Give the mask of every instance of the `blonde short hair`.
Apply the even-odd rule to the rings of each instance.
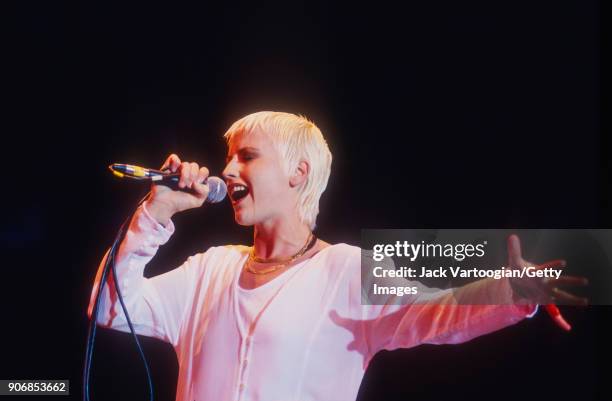
[[[298,209],[300,220],[305,223],[314,231],[316,224],[316,218],[319,212],[319,200],[327,185],[331,169],[332,156],[327,143],[318,127],[304,116],[281,112],[262,111],[250,114],[233,123],[224,136],[229,144],[237,133],[249,133],[258,128],[269,136],[282,159],[286,172],[289,176],[301,161],[308,161],[310,170],[306,180],[299,189],[299,196]]]

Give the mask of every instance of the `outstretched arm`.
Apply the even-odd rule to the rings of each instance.
[[[527,282],[504,278],[480,280],[461,287],[444,290],[433,289],[421,286],[419,295],[403,302],[397,302],[397,297],[391,297],[382,305],[362,305],[361,310],[361,331],[371,355],[383,349],[409,348],[423,343],[436,344],[448,344],[461,343],[516,323],[527,317],[531,317],[537,312],[538,302],[532,297],[524,297],[523,291]],[[520,244],[517,237],[511,236],[508,241],[509,266],[536,266],[523,260],[520,251]],[[538,283],[556,294],[560,290],[553,290],[555,284],[583,284],[582,278],[566,277],[559,280]],[[539,268],[554,265],[554,261],[543,264]],[[353,294],[361,294],[361,289],[353,288]]]

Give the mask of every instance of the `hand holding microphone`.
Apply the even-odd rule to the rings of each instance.
[[[212,203],[220,202],[228,192],[224,182],[217,177],[209,177],[208,169],[193,162],[182,162],[177,155],[171,154],[165,161],[160,170],[151,170],[133,166],[116,164],[109,166],[114,174],[121,177],[128,176],[133,178],[149,180],[153,183],[151,187],[151,194],[146,202],[147,209],[152,216],[163,225],[167,225],[171,217],[178,212],[199,207],[207,200]]]

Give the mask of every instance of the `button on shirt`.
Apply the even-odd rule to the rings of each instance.
[[[249,378],[252,370],[248,368],[248,361],[251,356],[253,334],[255,330],[260,317],[264,314],[267,308],[270,304],[280,293],[284,288],[287,282],[307,263],[303,262],[297,264],[287,271],[268,282],[254,289],[244,289],[237,283],[235,287],[237,291],[236,296],[238,308],[237,322],[241,337],[243,339],[240,354],[240,380],[239,390],[243,390],[248,386]],[[262,373],[254,372],[255,376]]]
[[[536,305],[478,305],[478,295],[492,292],[512,295],[507,280],[496,280],[471,288],[469,295],[475,305],[444,305],[445,300],[458,296],[458,292],[440,291],[430,303],[402,305],[361,305],[360,248],[344,244],[329,246],[259,288],[248,290],[239,288],[238,279],[250,249],[243,246],[212,247],[205,252],[192,256],[178,268],[148,279],[143,276],[145,266],[175,230],[172,222],[166,227],[161,226],[146,212],[146,202],[136,211],[116,258],[116,269],[124,300],[137,333],[166,341],[174,346],[179,362],[177,401],[227,401],[354,401],[367,365],[377,351],[411,347],[421,344],[460,343],[515,323],[534,314],[537,309]],[[111,279],[111,285],[104,285],[97,323],[102,326],[125,332],[129,330]],[[100,283],[104,259],[97,274],[90,302],[90,312]]]

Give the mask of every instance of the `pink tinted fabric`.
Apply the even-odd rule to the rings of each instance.
[[[324,249],[308,260],[297,265],[262,287],[252,290],[239,289],[238,279],[249,250],[243,246],[221,246],[193,256],[176,269],[149,279],[143,277],[145,266],[175,230],[171,222],[166,229],[150,216],[143,204],[136,213],[116,258],[116,267],[123,296],[137,333],[157,338],[173,345],[179,361],[177,401],[223,401],[227,400],[270,401],[355,401],[363,375],[371,358],[379,351],[413,347],[423,343],[436,344],[460,343],[510,325],[536,313],[537,305],[453,305],[453,297],[464,297],[463,301],[484,299],[491,293],[512,295],[506,280],[484,281],[464,291],[437,291],[426,305],[361,305],[360,266],[361,249],[345,244],[337,244]],[[124,332],[129,330],[111,279],[111,284],[104,287],[97,324]],[[99,285],[102,263],[96,278],[90,304],[90,311]]]

